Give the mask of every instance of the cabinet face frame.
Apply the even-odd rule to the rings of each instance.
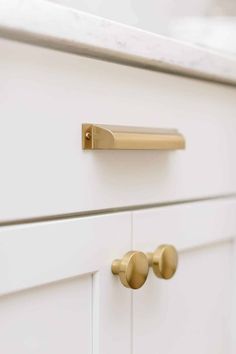
[[[32,321],[32,326],[37,326],[33,332],[34,342],[38,340],[44,323],[38,324],[38,319],[42,320],[42,316],[35,312],[35,308],[42,306],[41,310],[44,311],[43,301],[49,310],[48,317],[53,306],[52,295],[55,296],[55,301],[63,302],[63,294],[71,298],[71,306],[67,303],[67,312],[71,313],[71,322],[68,313],[65,318],[72,323],[60,324],[66,328],[65,341],[70,339],[70,332],[76,331],[69,326],[78,325],[78,337],[84,326],[91,327],[84,334],[90,342],[79,348],[86,354],[94,353],[98,354],[123,353],[130,354],[131,302],[131,291],[123,287],[115,276],[113,276],[110,269],[113,259],[121,256],[131,248],[131,221],[130,213],[121,213],[119,214],[90,217],[60,221],[31,224],[18,226],[4,227],[0,228],[0,313],[1,311],[1,301],[4,305],[4,314],[5,318],[11,317],[12,321],[17,323],[18,318],[14,318],[14,313],[23,315],[25,319],[21,324],[22,329],[27,325],[27,321]],[[15,349],[10,343],[19,337],[16,330],[9,335],[6,323],[0,319],[1,327],[12,340],[4,340],[4,347],[0,347],[0,352],[7,354],[14,354]],[[78,291],[78,303],[81,290],[84,297],[88,294],[89,299],[85,299],[85,309],[81,308],[81,321],[77,321],[76,310],[76,291]],[[30,350],[21,338],[18,342],[18,354],[29,354]],[[48,341],[48,351],[63,350],[56,344],[51,348]],[[60,333],[59,328],[53,319],[48,319],[56,326],[50,330]],[[35,348],[37,354],[42,353],[46,348]],[[76,342],[76,336],[72,337],[77,349],[80,344]],[[26,313],[22,313],[20,306],[24,306]],[[58,343],[66,345],[61,337]],[[22,330],[23,335],[28,332]],[[29,306],[25,305],[28,300]]]
[[[194,317],[198,322],[197,312],[206,311],[203,317],[209,320],[209,333],[214,334],[220,332],[218,326],[220,325],[219,316],[215,316],[218,323],[214,323],[210,314],[212,308],[217,312],[217,301],[219,305],[219,314],[227,312],[227,343],[221,343],[227,353],[235,353],[236,348],[235,344],[236,308],[235,304],[236,290],[236,245],[235,241],[236,231],[236,199],[223,200],[192,203],[132,212],[132,223],[133,247],[146,252],[154,251],[157,246],[164,243],[174,244],[179,253],[179,278],[177,270],[176,277],[166,282],[157,278],[151,273],[143,292],[133,293],[133,346],[135,354],[140,354],[144,348],[151,349],[157,345],[161,353],[166,354],[173,353],[171,346],[158,339],[164,327],[170,331],[169,335],[170,341],[175,341],[179,344],[175,348],[185,354],[187,343],[178,343],[178,328],[173,329],[170,321],[174,320],[179,323],[179,328],[186,329],[185,325],[181,326],[181,300],[180,295],[181,291],[188,307],[188,314],[193,315],[188,324],[190,327]],[[201,334],[203,352],[207,351],[207,345],[211,354],[213,340],[220,342],[219,338],[208,337]],[[188,286],[193,287],[196,283],[206,288],[199,289],[203,295],[198,298],[196,293],[192,293]],[[207,296],[204,304],[204,290],[213,296],[213,301]],[[222,291],[222,295],[216,294],[218,301],[214,298],[214,290]],[[185,266],[189,264],[189,269],[181,269],[181,260]],[[193,333],[187,328],[186,332],[198,338],[198,334]],[[181,277],[189,280],[188,284],[183,283]],[[192,299],[184,297],[191,293]],[[224,302],[226,297],[230,304],[228,309],[228,302]],[[183,309],[182,316],[187,320]],[[158,300],[161,304],[158,311]],[[222,274],[226,271],[231,274]],[[196,330],[193,324],[192,331]],[[210,261],[215,262],[212,266]],[[202,308],[197,307],[202,304]],[[179,333],[179,337],[184,334]]]

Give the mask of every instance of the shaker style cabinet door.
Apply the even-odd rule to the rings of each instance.
[[[111,264],[113,260],[130,250],[131,244],[130,213],[123,213],[118,215],[87,217],[61,221],[38,223],[19,226],[1,227],[0,232],[0,353],[9,354],[94,354],[130,354],[130,326],[131,291],[123,287],[111,272]]]
[[[148,278],[144,287],[133,294],[133,353],[138,354],[148,353],[163,354],[221,354],[236,353],[235,340],[236,335],[235,310],[234,306],[236,302],[235,286],[236,280],[235,248],[236,224],[236,200],[228,200],[178,205],[134,212],[133,217],[133,241],[134,247],[146,252],[152,252],[162,244],[170,244],[176,247],[179,257],[178,269],[172,279],[166,280],[156,277],[151,267]],[[160,258],[159,269],[163,270],[168,264],[169,259]]]

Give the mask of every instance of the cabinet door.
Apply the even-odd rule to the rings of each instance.
[[[133,294],[133,346],[135,354],[141,354],[145,352],[159,354],[227,354],[236,352],[235,342],[236,330],[234,302],[236,301],[235,293],[236,269],[235,263],[236,209],[236,201],[232,200],[206,202],[171,206],[143,211],[133,212],[133,244],[135,248],[147,251],[154,251],[157,246],[161,244],[169,243],[175,246],[179,253],[179,265],[176,275],[170,280],[164,280],[157,278],[151,269],[146,285],[140,290]]]
[[[117,215],[89,217],[71,220],[6,227],[0,228],[0,353],[9,354],[87,354],[91,353],[100,354],[118,354],[123,353],[130,354],[130,312],[131,292],[122,286],[112,274],[110,269],[112,260],[122,255],[131,248],[131,225],[129,212]]]

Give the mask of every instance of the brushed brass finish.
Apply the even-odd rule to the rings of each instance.
[[[167,129],[147,128],[123,126],[102,125],[88,124],[82,124],[82,145],[84,150],[119,150],[170,150],[185,149],[185,140],[182,134],[180,134],[176,129]]]
[[[155,274],[158,278],[167,279],[165,280],[172,278],[174,275],[177,269],[178,263],[178,255],[176,250],[174,246],[165,244],[163,244],[156,249],[154,253],[147,253],[148,262],[150,267],[152,267]]]
[[[111,269],[113,274],[119,276],[121,282],[125,287],[133,289],[138,289],[143,286],[147,278],[149,270],[149,266],[147,257],[144,253],[136,251],[130,251],[124,255],[122,259],[114,260]]]

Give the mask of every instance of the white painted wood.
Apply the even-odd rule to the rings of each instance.
[[[0,204],[0,220],[4,221],[117,207],[189,199],[236,192],[235,140],[236,122],[236,92],[234,88],[179,77],[112,64],[9,41],[1,40],[0,45],[1,64],[0,71],[0,159],[1,163]],[[81,147],[81,126],[82,122],[158,127],[177,128],[185,135],[187,143],[186,151],[170,152],[146,151],[83,151]]]
[[[169,243],[174,245],[181,251],[183,251],[208,244],[230,240],[235,236],[236,230],[236,204],[235,199],[226,199],[228,198],[217,201],[211,201],[191,203],[137,211],[133,212],[133,234],[136,245],[145,251],[149,251],[155,248],[159,243]]]
[[[130,290],[123,287],[117,278],[112,275],[110,268],[113,259],[120,257],[131,248],[131,225],[129,212],[117,215],[93,217],[63,221],[41,223],[10,227],[1,227],[0,232],[0,277],[1,281],[0,298],[0,352],[6,354],[28,354],[63,353],[67,352],[88,354],[92,352],[98,354],[123,353],[130,354],[131,305],[131,295]]]
[[[168,207],[146,211],[138,211],[133,213],[133,239],[134,247],[146,251],[153,251],[159,244],[170,243],[176,246],[180,254],[179,267],[175,276],[172,280],[166,281],[156,278],[151,270],[145,287],[133,295],[133,348],[135,354],[141,354],[145,351],[158,353],[167,354],[181,353],[204,354],[212,354],[235,353],[235,312],[232,311],[235,303],[234,289],[235,273],[234,259],[235,255],[234,241],[236,234],[236,200],[224,200],[226,201],[198,203]]]
[[[88,274],[87,276],[75,278],[57,283],[37,288],[32,289],[0,298],[0,324],[1,328],[0,337],[0,348],[2,353],[9,354],[33,354],[57,353],[60,354],[68,353],[75,354],[79,353],[90,354],[92,350],[91,295],[91,290],[92,278]]]
[[[60,49],[104,59],[137,65],[156,70],[162,70],[231,83],[236,83],[236,70],[235,59],[215,53],[211,51],[162,36],[118,23],[69,8],[53,4],[48,1],[38,0],[0,0],[0,23],[1,35]]]
[[[218,354],[229,353],[230,347],[230,304],[232,288],[232,281],[231,266],[232,260],[231,243],[224,243],[189,251],[182,255],[178,275],[167,284],[160,281],[152,273],[142,293],[134,293],[134,354],[141,354],[145,350],[149,351],[155,348],[157,354],[161,353],[166,354],[182,353],[186,354],[190,352],[194,354]]]

